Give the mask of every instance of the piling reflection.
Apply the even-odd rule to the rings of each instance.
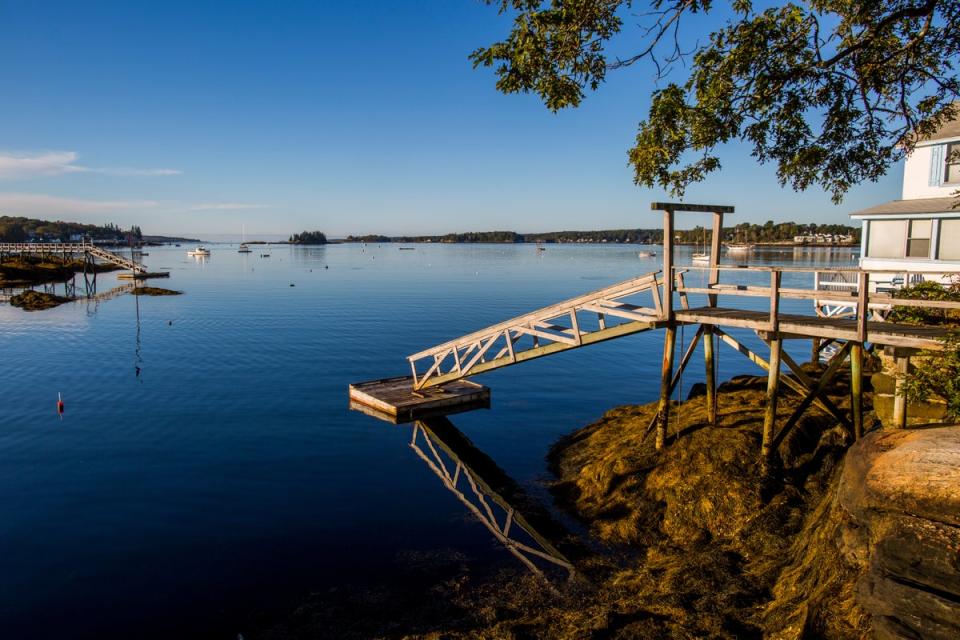
[[[480,450],[445,417],[415,421],[409,446],[446,487],[490,532],[505,548],[532,572],[541,577],[552,571],[560,571],[568,580],[574,577],[575,569],[568,557],[557,548],[556,544],[569,544],[570,534],[540,506],[530,499],[514,480],[507,475],[495,462]]]

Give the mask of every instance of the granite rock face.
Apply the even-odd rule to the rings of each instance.
[[[846,457],[838,494],[839,502],[848,517],[841,545],[847,560],[861,569],[856,589],[858,603],[871,615],[874,636],[878,638],[914,638],[953,640],[960,637],[960,426],[916,430],[882,431],[868,435],[851,448]]]

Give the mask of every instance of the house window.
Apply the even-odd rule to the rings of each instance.
[[[939,247],[938,258],[942,260],[951,260],[960,261],[960,219],[946,219],[940,221],[939,240]]]
[[[945,155],[944,160],[945,164],[944,183],[949,184],[960,183],[960,142],[956,143],[950,143],[946,145]]]
[[[932,220],[909,220],[909,226],[906,256],[914,258],[930,258],[930,245],[932,233]]]
[[[868,233],[867,257],[878,258],[903,258],[905,243],[907,235],[907,221],[901,220],[871,220],[869,224]]]

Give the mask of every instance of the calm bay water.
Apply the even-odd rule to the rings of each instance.
[[[511,316],[659,268],[660,258],[638,259],[637,247],[614,245],[551,245],[540,255],[529,245],[417,245],[417,251],[398,251],[397,245],[343,245],[308,248],[276,246],[238,255],[235,246],[214,246],[211,259],[197,263],[180,248],[149,248],[148,266],[171,271],[171,279],[155,283],[186,292],[179,297],[120,297],[97,304],[79,302],[32,314],[0,304],[0,629],[11,638],[150,637],[235,637],[257,619],[280,615],[308,593],[337,585],[377,583],[411,555],[451,549],[482,565],[515,562],[409,450],[410,426],[391,426],[347,409],[348,383],[408,373],[405,355]],[[540,496],[549,444],[618,404],[646,402],[656,397],[663,334],[648,332],[500,370],[477,378],[492,388],[493,409],[454,416],[452,421],[516,480]],[[754,254],[752,264],[851,265],[850,251],[771,251]],[[745,359],[724,348],[720,358],[720,379],[758,370]],[[811,274],[786,274],[784,285],[811,286]],[[684,388],[702,379],[702,365],[684,375]],[[808,302],[786,301],[784,311],[809,312]],[[800,358],[809,354],[808,343],[787,345]],[[67,405],[62,420],[55,412],[58,391]],[[108,274],[100,276],[99,291],[118,283]],[[689,264],[689,250],[681,247],[677,261]],[[765,300],[738,299],[763,309]]]

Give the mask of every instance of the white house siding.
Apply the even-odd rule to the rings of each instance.
[[[902,199],[910,199],[944,197],[949,197],[960,188],[960,184],[956,183],[937,186],[930,186],[931,161],[934,147],[949,142],[956,142],[960,139],[950,139],[948,140],[937,140],[936,143],[917,147],[911,155],[906,158],[904,169],[903,190]]]

